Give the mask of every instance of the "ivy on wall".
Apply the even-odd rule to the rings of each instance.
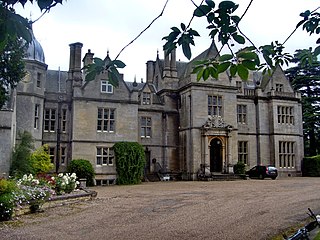
[[[145,164],[145,155],[143,147],[139,143],[135,142],[117,142],[113,147],[115,155],[116,162],[117,178],[117,184],[120,185],[132,184],[136,184],[140,183],[143,175],[143,171]]]

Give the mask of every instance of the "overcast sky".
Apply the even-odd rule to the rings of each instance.
[[[166,0],[123,0],[119,1],[113,0],[69,0],[57,6],[33,25],[34,34],[43,47],[47,64],[49,69],[57,70],[60,66],[61,70],[68,70],[69,58],[69,43],[83,42],[83,57],[89,48],[97,57],[104,58],[108,51],[111,58],[115,58],[123,47],[132,40],[160,14]],[[242,31],[258,46],[268,44],[276,40],[283,42],[294,29],[297,23],[302,19],[299,14],[306,10],[313,10],[320,6],[320,0],[255,0],[240,25]],[[145,63],[149,60],[155,60],[158,50],[160,58],[164,58],[162,48],[164,42],[161,37],[168,35],[172,26],[179,26],[181,22],[188,23],[195,8],[190,0],[170,0],[164,13],[144,34],[124,51],[119,58],[128,65],[123,70],[125,81],[133,81],[135,75],[138,81],[146,75]],[[208,36],[209,32],[205,29],[207,22],[203,19],[196,18],[190,26],[199,32],[202,37],[196,38],[196,46],[192,48],[192,57],[194,57],[209,47],[211,41]],[[298,30],[286,45],[287,51],[293,53],[295,49],[301,49],[315,46],[316,36],[311,37],[305,32]],[[18,13],[33,20],[37,19],[41,14],[38,8],[28,3],[24,9],[18,9]],[[235,0],[240,6],[236,13],[240,17],[251,0]],[[187,61],[180,50],[177,54],[177,60]],[[198,5],[202,0],[194,0]]]

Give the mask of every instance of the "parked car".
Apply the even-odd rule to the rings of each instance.
[[[250,179],[251,178],[260,178],[258,179],[270,178],[274,180],[277,178],[278,174],[278,169],[273,166],[267,166],[257,165],[250,169],[251,170],[246,171],[246,175],[248,175]]]

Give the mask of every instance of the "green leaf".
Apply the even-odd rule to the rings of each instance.
[[[185,56],[186,58],[190,60],[191,58],[191,50],[189,44],[185,42],[183,42],[182,45],[182,49]]]
[[[273,63],[271,59],[268,55],[264,54],[263,55],[263,56],[267,64],[271,67],[273,66]]]
[[[172,27],[171,29],[175,32],[181,33],[180,29],[176,27]]]
[[[184,23],[181,23],[181,28],[184,32],[186,29],[186,27]]]
[[[245,42],[245,38],[240,35],[236,34],[233,34],[232,36],[235,41],[240,44],[244,44]]]
[[[215,3],[211,0],[207,0],[205,1],[207,5],[213,9],[214,9],[215,5]]]
[[[200,6],[196,8],[193,14],[194,16],[198,17],[202,17],[209,13],[211,11],[211,7],[210,7],[206,5],[200,5]]]
[[[249,74],[249,72],[247,68],[241,64],[238,64],[237,69],[239,77],[243,80],[248,80]]]
[[[97,74],[97,72],[95,71],[90,71],[92,72],[88,72],[85,77],[85,81],[90,81],[94,80]]]
[[[217,72],[220,73],[224,72],[230,67],[231,63],[232,62],[225,62],[220,64],[219,64],[217,68]]]
[[[198,71],[197,76],[197,81],[198,81],[202,78],[204,70],[206,69],[202,68]]]
[[[237,25],[240,21],[240,17],[238,16],[231,16],[231,18]]]
[[[313,54],[316,56],[318,56],[320,53],[320,46],[319,46],[317,47],[316,47]]]
[[[229,54],[225,54],[221,56],[220,56],[219,60],[220,62],[227,61],[233,59],[233,55]]]
[[[256,70],[256,66],[257,67],[254,61],[247,60],[243,60],[245,61],[242,61],[242,65],[249,69],[250,70]]]
[[[205,82],[209,77],[210,75],[210,69],[209,68],[205,68],[203,72],[203,76],[202,76]]]
[[[118,68],[123,68],[127,65],[120,60],[115,60],[111,62],[115,65],[113,66],[116,66]]]
[[[236,75],[237,71],[237,66],[238,65],[232,64],[230,68],[230,72],[232,78],[233,77]]]
[[[47,8],[50,7],[50,6],[53,2],[53,0],[37,0],[39,8],[42,10]]]
[[[257,54],[253,52],[246,52],[240,51],[242,52],[237,53],[237,57],[240,58],[251,60],[255,60],[257,58]]]

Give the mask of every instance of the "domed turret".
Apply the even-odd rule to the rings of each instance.
[[[43,49],[40,43],[38,42],[33,33],[32,28],[30,28],[30,31],[32,39],[28,46],[28,48],[26,54],[26,59],[31,60],[35,60],[40,62],[45,63],[45,58]]]

